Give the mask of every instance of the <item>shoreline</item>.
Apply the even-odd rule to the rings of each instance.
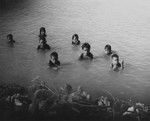
[[[65,84],[64,87],[60,87],[60,89],[53,89],[48,87],[45,82],[39,79],[40,78],[36,78],[31,81],[31,86],[27,87],[23,87],[19,85],[13,84],[6,84],[0,85],[0,99],[1,111],[0,109],[1,114],[0,119],[5,120],[50,120],[48,119],[55,120],[91,120],[108,121],[114,120],[114,119],[119,121],[122,120],[126,121],[126,118],[132,119],[132,121],[138,117],[138,118],[143,119],[150,119],[150,116],[148,116],[150,113],[149,107],[139,102],[135,102],[131,99],[123,100],[120,99],[115,97],[109,92],[108,91],[106,95],[101,95],[99,98],[95,99],[91,99],[91,97],[83,88],[79,86],[77,89],[73,89],[71,85],[69,84]]]

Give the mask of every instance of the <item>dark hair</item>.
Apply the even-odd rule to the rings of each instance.
[[[82,48],[82,49],[87,48],[88,53],[89,52],[91,48],[90,44],[88,43],[83,43]]]
[[[72,39],[77,38],[75,39],[79,40],[79,38],[78,34],[74,34],[72,37]]]
[[[41,27],[40,30],[39,36],[40,34],[41,36],[41,32],[44,31],[44,36],[46,36],[46,31],[45,27]]]
[[[11,34],[9,34],[8,33],[7,38],[11,38],[9,39],[13,40],[13,35]]]
[[[105,47],[105,49],[109,49],[107,50],[111,51],[111,45],[107,44]]]
[[[110,57],[112,58],[116,57],[117,59],[118,60],[119,60],[119,56],[116,54],[114,54]]]
[[[52,56],[57,60],[58,60],[58,53],[57,52],[53,52],[49,55]]]

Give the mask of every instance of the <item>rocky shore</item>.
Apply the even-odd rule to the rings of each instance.
[[[98,98],[92,99],[90,95],[80,86],[75,90],[70,84],[65,84],[64,87],[60,87],[60,89],[54,89],[50,88],[45,82],[40,80],[39,78],[36,78],[31,81],[31,85],[28,87],[23,87],[19,85],[15,84],[6,84],[4,83],[0,85],[0,119],[3,120],[88,120],[111,121],[122,121],[120,120],[127,121],[150,121],[150,112],[149,107],[140,102],[136,102],[130,99],[124,100],[119,99],[113,96],[110,92],[106,91],[106,94],[102,95]]]

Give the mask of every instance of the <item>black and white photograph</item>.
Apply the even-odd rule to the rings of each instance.
[[[0,121],[150,121],[150,34],[150,0],[0,0]]]

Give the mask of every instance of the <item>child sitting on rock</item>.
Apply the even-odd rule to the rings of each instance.
[[[82,46],[83,53],[80,55],[79,60],[84,60],[88,59],[92,60],[93,59],[93,55],[90,51],[91,47],[89,43],[84,43]]]

